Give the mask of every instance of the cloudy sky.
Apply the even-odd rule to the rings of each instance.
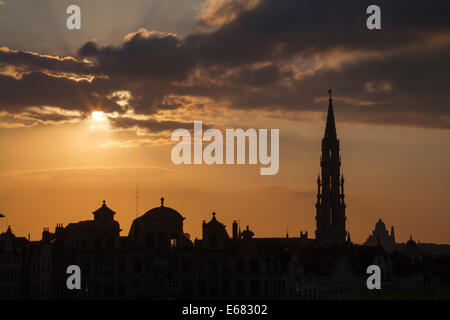
[[[202,221],[216,211],[217,218],[228,225],[235,219],[250,227],[257,236],[284,236],[287,228],[292,237],[307,229],[312,235],[315,228],[315,182],[319,169],[320,145],[327,106],[327,88],[333,87],[335,112],[346,184],[348,227],[355,242],[364,242],[378,218],[395,227],[398,240],[405,241],[410,235],[423,242],[450,242],[450,94],[450,25],[448,1],[348,1],[229,0],[111,1],[1,0],[0,6],[0,210],[9,220],[0,222],[2,230],[10,223],[16,234],[39,239],[42,228],[88,219],[104,198],[114,211],[125,236],[136,213],[136,184],[140,189],[139,215],[158,204],[161,196],[185,217],[185,230],[194,238],[200,235]],[[171,161],[171,132],[177,128],[192,129],[193,120],[202,120],[205,126],[217,128],[280,128],[280,170],[276,176],[261,176],[256,165],[175,166]],[[382,9],[382,30],[371,31],[366,28],[366,7],[377,3]],[[66,6],[75,3],[81,7],[81,30],[66,29]],[[98,118],[92,117],[92,112],[104,112]]]

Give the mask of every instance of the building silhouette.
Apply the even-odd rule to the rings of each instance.
[[[183,229],[184,217],[176,210],[167,206],[163,197],[159,205],[133,220],[127,236],[120,236],[121,230],[114,211],[104,201],[98,209],[92,212],[93,219],[64,225],[58,223],[53,232],[44,227],[41,240],[31,241],[23,237],[16,237],[11,228],[0,235],[0,299],[250,299],[350,299],[366,291],[367,267],[376,263],[382,270],[382,289],[399,286],[430,292],[448,290],[450,279],[450,259],[445,257],[434,260],[417,249],[417,244],[411,239],[402,251],[389,252],[384,241],[396,241],[392,232],[389,236],[381,219],[365,246],[353,244],[345,227],[344,179],[340,169],[339,142],[337,138],[330,91],[330,96],[325,134],[322,143],[321,174],[318,179],[318,188],[316,220],[317,226],[315,239],[309,238],[307,231],[276,238],[260,238],[248,225],[242,232],[236,220],[232,224],[231,236],[216,213],[202,223],[202,238],[192,241]],[[71,265],[78,265],[82,271],[80,290],[68,290],[66,284],[67,277],[66,268]],[[373,245],[374,236],[379,240]]]
[[[330,97],[324,138],[322,140],[322,154],[320,159],[321,173],[317,180],[317,185],[318,189],[317,193],[316,212],[316,239],[320,244],[327,245],[342,245],[346,240],[347,232],[345,227],[346,223],[344,193],[344,178],[340,171],[341,163],[339,140],[337,138],[331,92],[331,88],[329,91]]]
[[[387,251],[391,252],[397,249],[397,246],[395,238],[394,226],[391,226],[391,234],[387,231],[385,223],[380,218],[377,222],[373,231],[371,235],[367,239],[364,243],[364,245],[369,246],[375,246],[379,244]]]

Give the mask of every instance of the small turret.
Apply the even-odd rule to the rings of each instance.
[[[232,226],[232,236],[234,240],[237,240],[238,238],[238,224],[236,220],[234,220]]]
[[[395,237],[394,226],[391,226],[391,235],[390,235],[393,241],[395,242]]]

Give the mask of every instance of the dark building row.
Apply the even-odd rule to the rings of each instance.
[[[237,223],[233,223],[231,237],[214,212],[209,222],[203,222],[202,238],[193,242],[183,231],[183,216],[175,210],[164,205],[152,209],[135,219],[127,236],[120,236],[120,225],[114,218],[115,213],[104,202],[100,208],[93,212],[93,219],[70,224],[65,227],[58,224],[53,233],[45,228],[40,241],[31,241],[14,235],[10,228],[0,236],[0,297],[24,299],[188,299],[256,298],[261,299],[348,299],[365,290],[366,268],[375,263],[383,269],[383,287],[407,286],[422,290],[439,290],[440,278],[427,276],[423,267],[426,257],[419,252],[407,254],[397,252],[389,253],[380,246],[360,246],[349,243],[339,246],[324,246],[303,234],[296,237],[266,238],[255,238],[253,233],[248,227],[243,231],[239,230]],[[66,268],[70,265],[77,265],[81,267],[82,290],[68,290],[66,284]]]

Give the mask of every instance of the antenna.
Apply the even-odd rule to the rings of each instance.
[[[136,188],[136,218],[138,217],[139,205],[139,187],[137,183]]]
[[[351,232],[350,231],[349,226],[349,221],[350,221],[349,217],[347,217],[347,233]]]

